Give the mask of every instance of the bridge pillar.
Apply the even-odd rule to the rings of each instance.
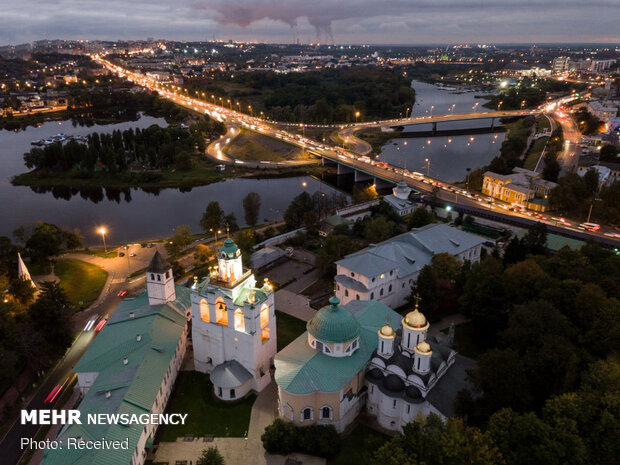
[[[355,182],[359,182],[371,180],[373,179],[373,177],[363,172],[355,170],[354,180]]]
[[[337,174],[340,175],[349,174],[355,172],[355,170],[354,169],[339,163],[337,165]]]
[[[491,126],[490,126],[492,130],[494,127],[495,117],[492,117],[491,120]]]
[[[375,177],[374,180],[375,188],[378,189],[389,188],[394,186],[394,183],[390,182],[380,178]]]
[[[434,136],[437,132],[437,122],[433,122],[432,125],[432,133]]]

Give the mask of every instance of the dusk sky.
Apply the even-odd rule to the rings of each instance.
[[[291,42],[297,37],[304,42],[313,41],[343,43],[392,44],[549,42],[620,42],[620,0],[309,0],[2,0],[0,12],[0,44],[14,44],[46,38],[87,39],[142,39],[148,37],[185,40],[226,39],[274,42]]]

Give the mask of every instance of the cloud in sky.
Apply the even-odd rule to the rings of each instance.
[[[208,38],[290,42],[297,36],[303,41],[319,39],[324,42],[351,43],[399,43],[404,44],[425,43],[484,42],[620,42],[620,0],[325,0],[25,0],[2,0],[0,19],[0,43],[16,43],[45,38],[78,38],[123,39],[152,37],[176,39],[201,40]]]

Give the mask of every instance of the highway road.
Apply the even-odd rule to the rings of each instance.
[[[265,120],[238,112],[228,108],[190,97],[179,87],[171,89],[141,74],[133,73],[94,54],[93,59],[114,73],[152,90],[186,108],[202,114],[206,114],[218,120],[277,138],[306,149],[317,156],[327,159],[391,182],[397,182],[403,178],[410,187],[422,192],[430,193],[434,191],[438,198],[448,200],[450,197],[455,204],[472,205],[474,201],[479,208],[520,218],[524,220],[532,220],[534,213],[514,212],[504,203],[488,197],[470,193],[456,187],[422,175],[415,175],[400,168],[362,156],[338,146],[330,146],[284,130]],[[353,129],[376,126],[409,124],[419,122],[452,121],[462,119],[520,116],[554,110],[574,96],[549,102],[541,109],[531,110],[475,112],[424,117],[406,118],[330,126],[344,129],[349,128]],[[578,225],[569,221],[562,222],[551,220],[541,215],[536,219],[567,230],[582,233],[593,239],[620,245],[620,233],[609,228],[603,228],[595,232],[579,230]],[[569,137],[575,137],[571,132]]]

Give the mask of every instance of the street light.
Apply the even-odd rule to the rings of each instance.
[[[361,112],[357,111],[355,112],[356,122],[357,124],[358,120],[358,119],[360,115],[360,113]]]
[[[98,229],[98,233],[101,234],[103,242],[104,248],[104,253],[107,253],[107,249],[105,239],[105,235],[107,231],[106,231],[105,227],[101,227]]]
[[[431,176],[430,175],[430,160],[431,159],[427,158],[425,160],[427,167],[427,177]]]

